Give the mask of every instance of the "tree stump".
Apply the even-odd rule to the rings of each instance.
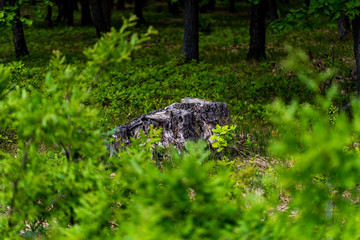
[[[167,147],[174,145],[177,149],[182,150],[184,147],[186,141],[191,140],[195,141],[199,139],[203,139],[210,142],[210,137],[213,133],[212,130],[218,124],[222,126],[229,124],[229,110],[225,103],[217,102],[210,102],[200,99],[185,98],[181,100],[181,103],[175,103],[163,109],[153,111],[138,118],[133,119],[130,123],[117,127],[116,131],[113,135],[116,143],[115,146],[118,147],[122,144],[127,144],[131,143],[131,137],[136,138],[140,136],[139,130],[141,130],[148,135],[151,123],[156,128],[162,128],[163,130],[160,145]]]

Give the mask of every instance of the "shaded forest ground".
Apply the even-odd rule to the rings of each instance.
[[[180,57],[183,34],[183,14],[176,16],[168,13],[166,3],[150,2],[144,10],[144,16],[148,24],[140,28],[139,32],[144,32],[148,25],[152,25],[160,32],[147,43],[143,49],[133,55],[133,60],[125,63],[113,69],[112,78],[97,84],[95,88],[96,99],[103,108],[100,124],[105,131],[155,109],[162,108],[185,97],[195,97],[213,101],[226,102],[230,108],[233,124],[238,126],[237,131],[248,133],[258,142],[262,152],[272,131],[267,108],[278,96],[287,102],[294,100],[311,103],[313,94],[293,73],[283,70],[281,62],[286,55],[285,44],[304,50],[308,53],[312,63],[311,69],[320,72],[332,67],[336,70],[331,82],[338,82],[341,90],[334,104],[340,106],[349,101],[349,97],[354,95],[356,87],[355,79],[349,75],[355,64],[352,49],[351,36],[344,40],[338,40],[336,23],[329,22],[325,19],[318,20],[317,26],[313,29],[295,28],[291,30],[280,32],[267,28],[266,49],[267,59],[259,63],[246,61],[249,39],[250,4],[243,2],[237,3],[238,13],[228,13],[226,4],[218,3],[215,11],[200,14],[200,63],[183,64]],[[60,25],[48,29],[43,18],[35,15],[32,6],[23,6],[23,15],[29,15],[33,22],[32,26],[25,26],[25,33],[30,56],[17,60],[14,54],[11,31],[2,25],[0,29],[3,34],[0,37],[0,62],[12,68],[13,88],[17,85],[26,86],[30,85],[41,88],[53,50],[59,50],[66,58],[68,63],[76,64],[80,70],[86,61],[83,51],[94,44],[97,40],[94,27],[80,27],[80,13],[75,11],[75,25],[71,27]],[[127,5],[124,11],[113,11],[112,23],[115,28],[120,28],[123,17],[130,17],[133,5]],[[283,17],[289,9],[297,6],[281,4],[280,11]],[[325,82],[323,86],[324,92],[330,82]]]

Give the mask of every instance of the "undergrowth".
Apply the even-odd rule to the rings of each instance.
[[[354,64],[349,39],[342,42],[339,48],[334,24],[324,23],[314,30],[295,29],[291,32],[277,32],[267,29],[267,59],[261,63],[244,61],[248,45],[249,4],[238,3],[239,12],[235,14],[211,12],[203,15],[200,42],[201,62],[185,64],[178,56],[181,51],[182,25],[181,18],[162,13],[167,6],[160,4],[148,5],[144,16],[157,27],[158,35],[148,36],[156,31],[141,28],[136,30],[146,35],[133,35],[129,45],[129,28],[135,24],[120,18],[120,13],[115,11],[113,24],[117,28],[97,42],[94,29],[77,26],[80,14],[76,14],[74,27],[58,26],[45,30],[41,19],[34,16],[33,26],[24,27],[31,55],[20,60],[13,57],[9,28],[0,27],[6,34],[1,35],[0,101],[0,128],[0,234],[5,239],[37,238],[54,239],[275,239],[353,239],[359,237],[359,190],[357,177],[359,170],[359,102],[353,101],[350,113],[335,111],[350,100],[355,87],[349,72]],[[188,143],[183,153],[170,148],[160,168],[153,158],[153,144],[159,140],[157,135],[151,140],[145,135],[133,140],[131,146],[111,156],[105,144],[110,140],[105,133],[137,116],[166,106],[185,97],[194,97],[227,103],[232,115],[232,127],[217,128],[216,132],[225,136],[215,138],[220,153],[211,152],[205,142]],[[284,42],[294,47],[285,49]],[[226,6],[219,3],[219,8],[224,10]],[[291,56],[281,61],[288,52]],[[129,9],[121,14],[129,14]]]

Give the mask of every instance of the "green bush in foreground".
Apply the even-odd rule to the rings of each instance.
[[[84,69],[77,69],[70,65],[64,65],[65,60],[58,52],[54,56],[45,79],[46,86],[42,92],[31,88],[11,87],[8,68],[0,67],[0,112],[5,113],[0,116],[0,130],[16,132],[16,153],[0,152],[0,234],[2,239],[38,238],[43,239],[353,239],[360,238],[358,202],[358,178],[360,170],[359,150],[352,144],[358,141],[360,132],[360,104],[354,101],[351,121],[345,113],[329,116],[335,88],[328,92],[326,96],[318,95],[314,105],[301,105],[294,103],[288,107],[278,102],[273,105],[275,120],[279,128],[277,139],[271,150],[284,162],[271,167],[262,174],[256,174],[256,167],[239,165],[236,159],[223,158],[227,161],[211,159],[204,142],[188,143],[182,154],[171,148],[163,161],[161,171],[152,160],[152,144],[158,140],[159,130],[154,130],[151,137],[143,135],[138,139],[132,139],[132,145],[111,157],[107,152],[105,141],[98,126],[100,107],[96,106],[96,96],[92,95],[92,88],[110,77],[109,70],[113,65],[129,59],[131,51],[138,49],[152,31],[143,36],[131,35],[129,28],[135,23],[125,21],[124,27],[105,36],[91,49],[86,52],[89,61]],[[318,82],[327,76],[314,77],[306,76],[298,60],[307,61],[301,54],[286,61],[302,75],[300,79],[309,80],[313,91],[317,91]]]

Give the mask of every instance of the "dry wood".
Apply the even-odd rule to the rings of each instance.
[[[116,131],[113,135],[116,141],[116,146],[120,146],[122,143],[129,144],[132,137],[139,137],[139,130],[143,130],[145,134],[148,134],[151,123],[154,127],[163,129],[162,138],[160,144],[166,147],[173,145],[179,149],[183,149],[185,142],[189,140],[193,140],[204,139],[208,141],[213,132],[211,131],[218,124],[222,126],[229,124],[229,110],[225,103],[217,102],[210,102],[200,99],[185,98],[179,103],[175,103],[163,109],[153,111],[138,118],[136,118],[129,123],[118,127]]]

